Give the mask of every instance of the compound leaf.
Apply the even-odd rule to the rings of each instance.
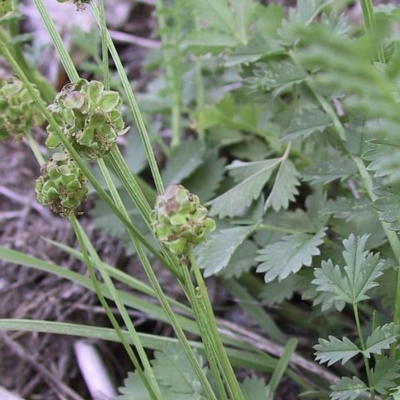
[[[370,358],[372,354],[381,354],[383,349],[389,349],[392,343],[396,342],[398,335],[398,327],[393,323],[389,323],[382,326],[378,326],[366,340],[366,348],[363,353],[366,357]]]
[[[367,387],[363,381],[356,377],[351,378],[343,377],[339,382],[329,387],[332,391],[331,396],[331,400],[355,400],[360,395],[367,392]]]
[[[326,184],[338,179],[344,180],[348,178],[348,177],[357,173],[357,168],[353,161],[347,157],[339,157],[341,158],[329,159],[315,164],[309,167],[305,168],[302,172],[303,180],[312,184]]]
[[[167,387],[168,387],[171,392],[189,394],[200,394],[202,391],[202,387],[192,366],[187,356],[182,347],[178,344],[168,344],[163,351],[155,351],[155,358],[152,362],[153,370],[158,382]]]
[[[283,141],[291,141],[295,139],[300,138],[304,139],[316,132],[321,132],[328,126],[332,125],[332,120],[327,114],[322,111],[318,109],[303,109],[294,115],[290,123],[285,135],[280,139]]]
[[[196,247],[195,252],[200,267],[205,269],[204,274],[207,277],[217,273],[227,266],[232,256],[236,250],[253,231],[256,226],[247,226],[245,227],[237,227],[222,230],[211,235],[206,242]]]
[[[298,178],[299,174],[292,162],[288,158],[282,161],[280,166],[271,192],[268,197],[265,206],[266,209],[270,206],[277,212],[282,208],[287,209],[289,205],[289,202],[294,200],[294,196],[299,193],[296,187],[300,184]]]
[[[278,158],[268,160],[252,162],[243,162],[237,161],[228,166],[230,173],[236,180],[241,180],[240,183],[207,204],[211,204],[210,215],[219,215],[221,219],[226,216],[232,217],[243,214],[246,209],[250,205],[252,201],[259,197],[264,186],[270,178],[272,172],[282,160]]]
[[[371,387],[374,387],[377,392],[381,394],[387,394],[388,389],[392,388],[396,386],[396,381],[400,376],[400,361],[393,358],[388,358],[384,357],[377,360],[373,369],[371,369],[370,379],[370,383]]]
[[[181,182],[193,173],[203,162],[203,156],[201,151],[201,147],[198,141],[185,141],[179,146],[173,152],[167,163],[167,165],[162,175],[163,180],[166,186],[173,184],[183,183]]]
[[[339,361],[343,364],[352,358],[360,352],[360,348],[346,337],[341,340],[333,336],[329,336],[329,340],[319,338],[319,344],[314,346],[316,358],[321,364],[327,362],[329,366]]]
[[[184,186],[193,193],[199,196],[201,203],[204,203],[214,196],[223,178],[225,170],[224,166],[225,164],[225,159],[217,158],[217,153],[212,154],[207,156],[204,161],[190,176],[190,177],[183,182]]]
[[[257,268],[256,272],[265,272],[265,282],[270,282],[276,278],[285,279],[291,273],[296,273],[303,265],[310,266],[312,261],[312,256],[319,255],[320,251],[318,247],[323,241],[322,239],[325,235],[325,229],[322,229],[313,235],[302,233],[298,233],[283,237],[280,241],[267,246],[259,251],[260,256],[255,259],[262,262]]]
[[[245,400],[261,400],[259,399],[272,400],[273,398],[272,394],[269,388],[262,379],[255,378],[246,378],[241,385],[241,389]]]
[[[325,296],[324,301],[332,302],[339,301],[344,301],[351,304],[355,304],[363,300],[368,299],[366,292],[378,285],[376,279],[382,275],[383,261],[379,259],[379,254],[374,255],[364,250],[366,241],[369,236],[356,237],[352,234],[342,242],[345,248],[342,254],[344,259],[347,263],[342,269],[337,265],[334,266],[331,260],[323,261],[320,268],[317,268],[314,272],[314,279],[311,283],[317,286],[317,291],[324,292]]]
[[[226,267],[222,269],[222,274],[223,278],[227,279],[235,277],[238,278],[244,273],[249,271],[256,263],[255,259],[256,253],[258,249],[257,245],[251,240],[246,240],[238,246]]]

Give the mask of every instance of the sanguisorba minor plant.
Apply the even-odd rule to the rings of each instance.
[[[308,398],[355,399],[400,399],[400,358],[398,348],[400,316],[400,244],[398,233],[400,226],[399,68],[398,8],[392,5],[373,7],[371,0],[360,0],[364,25],[351,25],[345,14],[347,2],[323,0],[301,0],[289,11],[276,4],[262,5],[253,0],[227,0],[157,1],[156,8],[166,64],[164,95],[171,100],[163,121],[172,126],[171,148],[163,144],[169,162],[160,174],[150,140],[129,81],[105,26],[104,3],[88,5],[98,21],[102,39],[102,82],[80,78],[41,0],[35,0],[70,80],[55,98],[48,102],[40,79],[35,79],[36,89],[20,60],[20,52],[8,43],[9,35],[0,36],[0,51],[20,79],[1,83],[0,111],[5,135],[11,131],[26,135],[31,125],[47,120],[47,146],[56,151],[46,163],[30,138],[30,142],[42,168],[36,186],[39,201],[70,220],[80,244],[81,252],[68,251],[84,261],[91,275],[91,281],[1,247],[0,258],[47,270],[95,290],[115,330],[113,340],[121,341],[135,366],[119,399],[272,399],[284,373],[301,387]],[[88,181],[122,223],[150,281],[151,289],[101,262],[75,215],[80,203],[86,198]],[[121,111],[122,100],[117,92],[110,90],[109,53],[113,57],[129,109],[143,144],[157,194],[156,204],[149,204],[140,179],[129,169],[116,144],[117,137],[127,132]],[[244,302],[240,305],[258,324],[275,345],[260,335],[253,335],[230,324],[218,327],[202,276],[219,275],[228,291]],[[171,324],[177,339],[164,346],[158,337],[144,337],[135,327],[125,308],[139,306]],[[316,361],[309,361],[294,353],[297,341],[288,338],[262,306],[276,306],[275,316],[288,319],[311,338]],[[171,271],[189,300],[189,309],[165,296],[150,263],[149,253]],[[91,336],[84,327],[35,322],[0,320],[0,329],[38,330]],[[160,306],[152,309],[116,289],[113,280],[119,280],[158,299]],[[108,169],[113,168],[143,224],[143,232],[131,220],[130,206],[124,203]],[[239,383],[232,366],[273,372],[269,383],[253,377]],[[113,299],[128,331],[122,331],[107,303]],[[96,161],[107,185],[104,189],[87,166]],[[194,141],[182,141],[182,126],[198,135]],[[317,363],[342,364],[331,373]],[[153,361],[148,360],[144,347],[157,350]],[[13,7],[4,9],[3,21],[12,19]],[[198,334],[202,341],[188,342],[187,332]],[[96,329],[96,337],[110,338],[101,327]],[[305,313],[303,305],[312,306],[314,311]],[[26,120],[17,117],[19,112],[28,115]],[[264,274],[263,283],[253,272]],[[183,308],[189,317],[175,311]],[[294,297],[304,303],[289,302]],[[102,283],[95,278],[98,269]]]

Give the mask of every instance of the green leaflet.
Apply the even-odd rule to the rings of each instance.
[[[310,266],[312,261],[312,257],[321,254],[318,246],[322,244],[322,239],[325,235],[325,229],[322,229],[313,235],[302,233],[298,233],[291,235],[285,236],[278,242],[267,246],[263,249],[259,250],[259,255],[255,260],[262,262],[257,268],[257,272],[265,272],[264,280],[268,283],[277,278],[281,279],[285,279],[289,274],[298,272],[303,265]]]

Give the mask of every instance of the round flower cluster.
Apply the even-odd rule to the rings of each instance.
[[[215,221],[207,216],[209,212],[204,206],[200,204],[198,196],[191,193],[181,185],[172,185],[167,188],[164,194],[157,197],[156,203],[152,215],[152,224],[156,237],[173,253],[177,255],[182,255],[187,253],[191,247],[206,240],[207,234],[211,232],[215,229]]]
[[[116,141],[117,137],[124,134],[130,128],[125,128],[121,110],[121,106],[122,102],[119,94],[114,91],[104,90],[103,83],[96,81],[88,81],[84,79],[80,79],[75,83],[66,84],[56,97],[54,103],[48,107],[66,137],[81,156],[92,161],[107,154],[112,148]],[[61,143],[59,137],[50,124],[47,129],[49,134],[46,144],[49,148],[55,148]]]
[[[76,165],[75,161],[66,153],[55,153],[47,163],[42,166],[41,171],[42,175],[36,181],[35,189],[39,203],[50,206],[51,210],[63,217],[67,217],[87,198],[88,192],[87,181],[82,173],[80,168]]]
[[[34,101],[31,95],[20,80],[14,77],[9,79],[0,79],[0,141],[9,137],[13,137],[16,139],[20,139],[34,126],[39,126],[45,121],[41,111]]]

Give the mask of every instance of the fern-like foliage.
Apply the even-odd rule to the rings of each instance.
[[[384,261],[379,258],[379,254],[373,254],[365,250],[365,247],[368,236],[356,237],[351,235],[342,242],[345,249],[342,254],[345,261],[344,267],[335,264],[330,260],[322,262],[321,267],[315,270],[312,284],[317,286],[317,292],[323,293],[322,303],[325,307],[331,307],[334,301],[342,301],[353,305],[363,300],[368,299],[367,292],[378,285],[376,281],[382,274]]]

